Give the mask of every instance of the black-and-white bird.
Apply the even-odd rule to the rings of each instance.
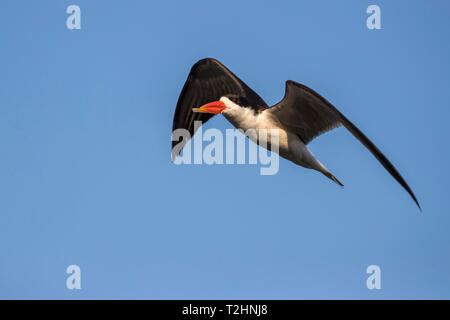
[[[192,68],[178,100],[173,122],[173,130],[180,129],[187,129],[192,137],[195,132],[194,121],[200,121],[204,123],[217,114],[221,114],[237,128],[243,130],[278,129],[279,141],[279,155],[298,165],[319,171],[338,184],[344,186],[309,150],[306,145],[319,135],[342,125],[348,130],[373,154],[384,167],[410,195],[420,209],[418,201],[411,189],[397,170],[383,154],[362,132],[328,101],[310,88],[289,79],[286,83],[285,96],[280,102],[270,108],[261,97],[216,59],[207,58],[197,62]],[[178,141],[172,141],[172,159],[177,156],[186,142],[180,148]],[[178,145],[177,151],[174,149]]]

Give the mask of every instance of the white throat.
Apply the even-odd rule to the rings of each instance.
[[[258,127],[259,117],[260,113],[255,112],[253,108],[241,106],[237,104],[228,98],[223,96],[220,100],[225,103],[226,107],[227,107],[222,113],[227,120],[233,124],[236,128],[241,129],[245,131],[249,129],[255,129]]]

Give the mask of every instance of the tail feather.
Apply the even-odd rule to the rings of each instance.
[[[305,146],[302,151],[302,162],[299,164],[308,168],[314,169],[322,173],[327,177],[332,180],[337,184],[342,187],[344,186],[323,164],[317,159],[315,157]]]
[[[330,172],[323,172],[323,174],[336,183],[342,187],[344,187],[344,185]]]

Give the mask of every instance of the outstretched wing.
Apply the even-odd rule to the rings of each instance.
[[[296,133],[306,144],[321,134],[342,125],[354,135],[378,160],[385,168],[411,196],[419,208],[421,208],[414,194],[406,182],[397,170],[392,164],[384,155],[363,133],[327,100],[311,89],[299,83],[290,80],[286,82],[286,88],[285,97],[277,104],[268,110],[273,113],[284,127],[291,131]]]
[[[214,116],[214,114],[202,113],[193,113],[192,108],[199,107],[210,102],[216,101],[225,95],[232,94],[245,97],[256,104],[255,107],[267,107],[266,103],[251,89],[242,81],[217,60],[211,58],[207,58],[199,61],[192,67],[178,100],[173,122],[173,131],[180,128],[187,129],[192,137],[198,127],[194,128],[194,121],[200,121],[204,123]],[[186,139],[181,142],[176,141],[172,141],[172,158],[174,159],[181,151],[187,141]],[[181,147],[177,147],[174,151],[175,144],[179,146],[179,143],[183,143]]]

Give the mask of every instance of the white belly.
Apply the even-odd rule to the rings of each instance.
[[[306,167],[310,167],[305,158],[305,152],[311,154],[299,137],[294,133],[286,131],[271,113],[264,111],[256,114],[252,109],[246,108],[240,108],[239,112],[225,112],[221,113],[238,129],[242,129],[249,139],[263,147],[277,153],[281,156],[295,163]]]
[[[296,133],[286,130],[272,113],[267,109],[261,112],[256,112],[252,109],[239,106],[226,97],[220,99],[225,103],[227,107],[222,113],[228,121],[230,121],[237,129],[242,129],[247,136],[253,141],[261,146],[266,148],[295,163],[304,167],[317,170],[332,178],[336,183],[336,180],[326,168],[316,159]],[[260,136],[267,136],[267,144],[260,140]],[[278,139],[271,139],[275,133]]]

